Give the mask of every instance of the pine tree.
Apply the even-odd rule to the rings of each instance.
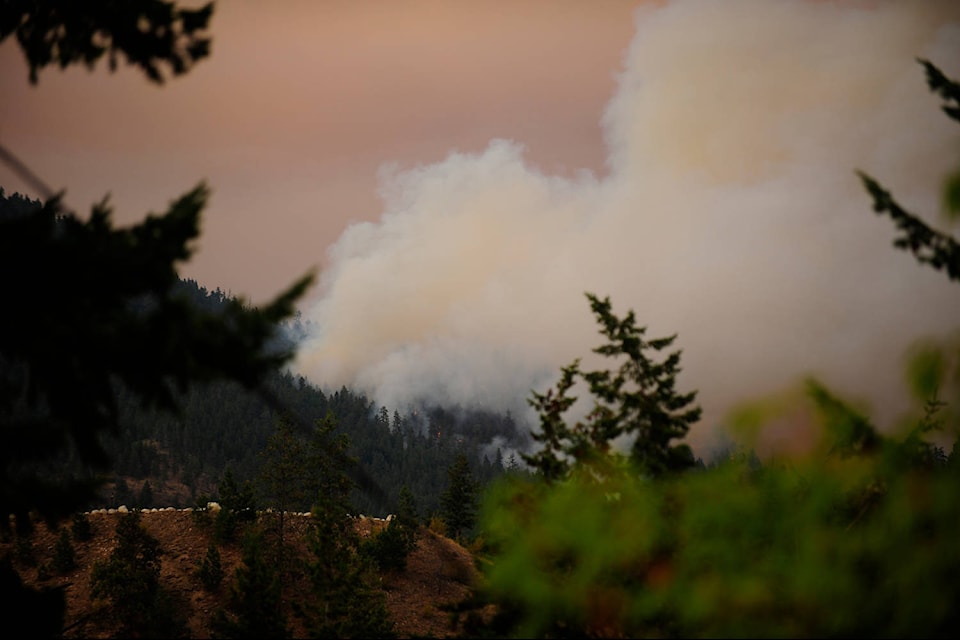
[[[225,638],[286,638],[291,636],[283,609],[278,568],[264,556],[264,541],[261,533],[251,530],[244,539],[242,563],[237,569],[229,591],[226,607],[215,612],[212,626],[217,636]]]
[[[113,505],[118,506],[132,504],[133,494],[124,478],[121,477],[116,480],[113,493]]]
[[[236,512],[241,520],[251,520],[255,518],[255,501],[253,488],[250,482],[244,482],[241,486],[236,480],[232,467],[228,465],[225,470],[223,477],[218,485],[218,499],[221,507],[226,510]]]
[[[306,495],[313,508],[319,504],[326,509],[338,509],[345,514],[351,511],[350,495],[355,483],[348,474],[347,466],[356,465],[356,458],[346,455],[351,443],[347,434],[337,433],[337,420],[333,413],[328,413],[323,419],[316,422],[306,449],[306,466],[307,472],[304,484]]]
[[[170,596],[160,585],[161,555],[162,551],[158,540],[148,533],[141,521],[141,512],[133,511],[127,514],[122,514],[116,525],[115,547],[107,559],[96,562],[92,568],[90,581],[92,598],[110,603],[110,612],[121,624],[125,635],[143,637],[181,637],[185,632],[185,623],[182,616],[172,604]]]
[[[51,564],[52,569],[59,574],[63,574],[68,572],[76,567],[76,553],[67,529],[61,529],[59,536],[55,545],[54,554]]]
[[[361,550],[364,554],[373,559],[381,571],[403,571],[407,563],[407,558],[416,546],[417,533],[419,526],[417,511],[413,495],[405,483],[399,491],[398,504],[398,512],[389,522],[386,528],[375,534],[363,543]]]
[[[343,434],[335,435],[336,421],[329,415],[315,429],[310,445],[313,475],[308,484],[314,497],[307,542],[311,557],[306,566],[311,585],[312,599],[297,609],[305,619],[311,637],[393,637],[393,629],[386,608],[385,598],[372,564],[359,554],[360,542],[350,510],[349,498],[353,483],[339,462],[349,448],[349,439]]]
[[[406,568],[408,556],[415,546],[416,542],[416,529],[408,527],[395,518],[390,521],[386,528],[374,533],[361,543],[360,550],[361,555],[371,560],[380,571],[402,571]]]
[[[452,537],[458,539],[469,532],[474,526],[476,519],[478,486],[472,475],[466,455],[461,452],[456,455],[454,461],[447,470],[448,486],[446,490],[441,496],[440,500],[442,516]]]
[[[208,546],[207,553],[201,561],[197,570],[197,574],[206,591],[217,591],[220,587],[224,576],[220,551],[212,541]]]
[[[696,463],[689,445],[674,443],[685,437],[691,425],[699,419],[702,410],[693,404],[697,392],[683,394],[676,392],[676,377],[680,371],[680,351],[671,352],[661,362],[648,355],[649,351],[658,352],[672,345],[677,335],[647,340],[644,336],[647,327],[638,327],[632,309],[622,320],[613,313],[609,298],[601,299],[587,292],[587,297],[607,342],[594,349],[595,353],[622,361],[616,369],[581,370],[579,359],[564,368],[556,389],[534,394],[530,403],[540,414],[540,431],[533,433],[533,438],[544,446],[536,454],[521,454],[525,461],[540,471],[546,480],[553,481],[567,476],[573,467],[589,476],[601,479],[615,461],[611,456],[613,442],[622,437],[632,438],[630,460],[642,474],[653,477],[690,468]],[[578,399],[568,394],[579,380],[585,381],[593,399],[593,407],[586,417],[569,427],[562,416]]]
[[[305,445],[295,432],[290,422],[284,419],[280,419],[264,450],[260,455],[262,462],[257,479],[257,483],[261,494],[269,506],[274,508],[281,516],[288,511],[301,509],[306,499],[305,490],[305,479],[308,474]]]
[[[532,397],[528,402],[539,413],[540,429],[532,432],[533,439],[542,445],[539,450],[531,454],[521,453],[521,458],[528,464],[537,469],[548,484],[566,477],[570,469],[569,456],[579,453],[582,461],[588,449],[578,448],[573,445],[574,432],[566,424],[563,415],[578,399],[567,394],[575,384],[580,372],[579,359],[562,369],[562,375],[555,389],[549,389],[543,393],[533,392]]]
[[[149,508],[153,506],[154,499],[152,486],[149,480],[146,480],[141,488],[137,501],[138,508]]]
[[[291,560],[285,535],[288,512],[302,510],[307,494],[306,480],[308,473],[305,445],[295,433],[291,424],[286,419],[280,419],[261,456],[263,462],[258,478],[258,483],[269,506],[273,508],[275,515],[273,527],[275,556],[274,561],[280,572],[280,589],[283,596],[287,574]]]
[[[214,522],[214,535],[216,542],[225,543],[233,541],[240,522],[250,522],[256,519],[256,513],[252,486],[249,482],[239,485],[235,479],[232,467],[228,465],[218,486],[218,498],[221,509],[217,512]]]
[[[412,492],[407,484],[403,484],[399,490],[398,499],[398,509],[397,518],[411,526],[416,526],[420,523],[420,518],[415,498]]]
[[[71,532],[75,540],[82,542],[89,541],[93,535],[93,530],[89,518],[86,513],[81,512],[74,515],[71,527]]]

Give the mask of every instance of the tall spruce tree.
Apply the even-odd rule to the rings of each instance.
[[[543,445],[537,453],[522,455],[523,459],[540,472],[548,482],[567,477],[572,467],[601,479],[610,465],[613,442],[620,438],[632,438],[630,460],[642,474],[655,477],[692,467],[695,461],[689,445],[676,442],[685,437],[691,425],[698,421],[702,410],[694,404],[696,392],[680,393],[676,392],[676,377],[680,371],[681,350],[672,351],[660,362],[648,352],[660,352],[673,344],[677,335],[661,338],[645,339],[646,327],[637,326],[634,312],[630,310],[621,320],[613,312],[610,300],[587,292],[586,297],[607,341],[592,351],[598,354],[621,361],[617,368],[582,371],[579,359],[564,368],[556,388],[543,393],[534,392],[529,402],[540,416],[540,430],[531,435]],[[593,398],[593,406],[584,419],[569,427],[563,416],[578,399],[569,394],[579,380],[584,381]]]

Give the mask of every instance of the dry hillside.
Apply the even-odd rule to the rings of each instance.
[[[473,555],[455,542],[426,529],[421,529],[415,550],[409,555],[405,572],[383,573],[381,578],[389,612],[399,637],[452,637],[462,633],[461,625],[454,623],[449,608],[469,597],[477,577]],[[105,603],[93,601],[90,594],[90,570],[96,560],[107,557],[113,548],[117,514],[94,512],[88,516],[94,533],[92,540],[74,543],[77,567],[65,575],[53,576],[41,581],[38,568],[53,558],[58,533],[39,522],[30,538],[35,565],[24,561],[22,551],[14,563],[25,583],[34,586],[66,585],[67,611],[64,638],[114,638],[117,630],[111,627]],[[186,614],[191,638],[211,637],[210,622],[213,612],[225,602],[226,587],[212,594],[204,590],[195,572],[212,539],[212,528],[189,511],[167,510],[147,510],[142,513],[142,525],[159,541],[162,551],[161,582]],[[241,551],[239,543],[219,547],[227,585],[240,561]],[[290,519],[288,538],[301,542],[309,523],[309,517],[298,516]],[[386,523],[377,519],[363,518],[356,522],[360,536],[367,536]],[[17,539],[0,541],[0,558],[9,553],[16,558]],[[305,637],[305,632],[294,616],[289,615],[294,637]]]

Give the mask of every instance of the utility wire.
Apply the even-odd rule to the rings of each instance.
[[[41,195],[47,201],[52,200],[58,196],[46,183],[23,162],[17,158],[14,154],[0,142],[0,159],[29,186]],[[60,202],[60,209],[64,212],[71,215],[75,215],[73,211],[66,207]]]

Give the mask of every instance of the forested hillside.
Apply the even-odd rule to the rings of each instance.
[[[188,506],[217,497],[217,486],[229,469],[238,484],[250,482],[256,496],[257,479],[265,463],[263,454],[270,436],[277,430],[280,413],[259,395],[230,380],[198,384],[175,395],[180,414],[142,407],[135,396],[120,384],[115,387],[121,427],[119,437],[103,440],[114,465],[95,508],[126,505],[143,507]],[[298,432],[306,440],[309,427],[331,415],[337,432],[348,436],[350,457],[385,491],[390,504],[397,504],[400,487],[407,486],[422,518],[435,513],[447,482],[446,472],[459,452],[466,455],[475,479],[482,484],[503,473],[506,462],[490,442],[503,442],[515,448],[524,443],[529,429],[518,427],[511,415],[438,406],[424,407],[408,413],[377,405],[362,393],[344,387],[328,391],[299,376],[278,368],[266,383],[283,406],[298,417]],[[180,279],[176,292],[202,311],[217,313],[236,299],[218,288],[211,290],[192,279]],[[0,189],[0,220],[25,215],[41,206],[40,202]],[[305,329],[299,316],[279,325],[272,343],[277,350],[291,348]],[[350,502],[359,513],[386,516],[389,504],[357,487]],[[79,472],[76,459],[64,468]]]
[[[484,483],[504,472],[503,456],[484,454],[486,447],[497,435],[516,444],[517,428],[510,417],[488,412],[455,412],[440,406],[405,416],[375,404],[363,394],[346,388],[328,392],[289,372],[277,372],[268,383],[284,404],[312,424],[331,414],[338,432],[349,438],[349,454],[387,493],[395,505],[400,487],[406,485],[413,494],[422,516],[435,512],[446,483],[446,471],[459,451],[467,454],[477,480]],[[113,444],[117,476],[152,480],[155,493],[159,482],[182,482],[190,495],[167,496],[167,502],[182,503],[161,506],[188,506],[204,495],[215,497],[217,483],[229,466],[239,482],[254,481],[264,465],[263,454],[270,436],[276,431],[280,415],[259,397],[232,383],[215,383],[192,389],[182,396],[183,417],[140,410],[132,399],[123,396],[123,438]],[[387,506],[357,488],[351,502],[360,513],[386,516]],[[120,491],[104,498],[108,504],[140,504],[135,488]],[[309,436],[301,427],[300,436]]]

